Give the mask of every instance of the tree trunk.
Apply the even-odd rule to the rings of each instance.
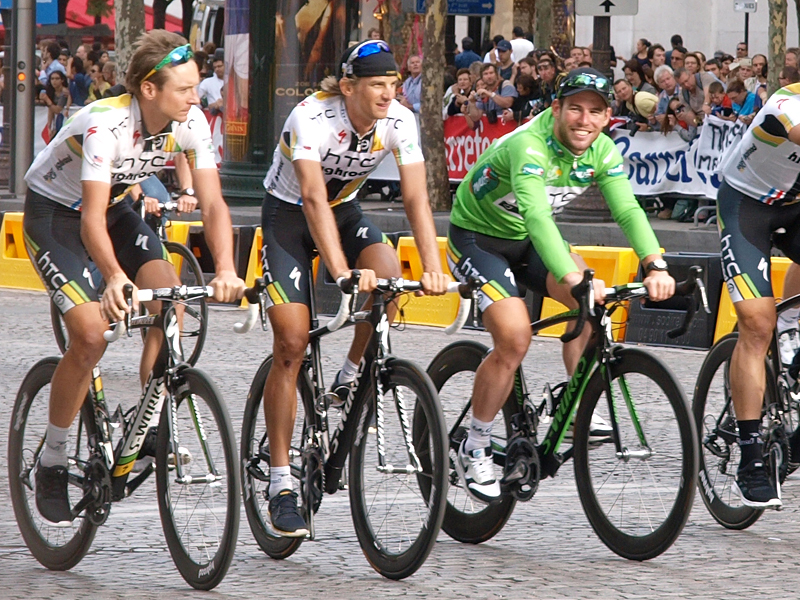
[[[537,0],[535,7],[535,43],[537,48],[549,49],[553,41],[553,5],[552,0]]]
[[[144,7],[144,0],[114,0],[115,16],[115,46],[118,83],[124,81],[130,59],[133,53],[133,44],[145,30]]]
[[[168,6],[172,0],[153,0],[153,29],[165,29],[166,19],[166,11]]]
[[[427,187],[433,211],[446,211],[450,209],[451,203],[442,117],[442,100],[444,93],[444,74],[445,54],[446,0],[427,0],[423,53],[422,92],[420,114],[421,145],[424,150],[426,163]]]
[[[768,29],[769,49],[768,95],[774,93],[780,86],[778,82],[778,76],[784,65],[787,33],[787,0],[769,0],[769,25]]]

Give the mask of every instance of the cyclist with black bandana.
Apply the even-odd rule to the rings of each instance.
[[[352,267],[361,270],[360,291],[369,291],[375,288],[376,278],[400,277],[401,273],[398,257],[381,232],[362,212],[355,196],[369,175],[390,151],[398,164],[403,202],[417,243],[424,271],[421,281],[426,294],[443,294],[451,277],[443,274],[426,185],[425,169],[414,115],[395,100],[398,71],[389,46],[381,40],[367,40],[345,51],[338,76],[323,80],[321,90],[296,106],[285,122],[270,170],[265,179],[266,195],[262,209],[263,250],[262,259],[269,300],[268,314],[274,333],[274,361],[265,385],[264,403],[270,447],[269,511],[273,529],[282,536],[301,537],[308,533],[304,519],[299,513],[289,468],[289,448],[296,411],[296,381],[308,342],[310,294],[308,270],[312,254],[316,248],[330,273],[337,278],[350,276]],[[349,398],[370,333],[369,326],[357,326],[353,343],[333,388],[343,403]]]
[[[92,371],[106,349],[103,334],[110,321],[120,321],[129,310],[122,291],[127,284],[151,288],[181,285],[159,239],[124,200],[133,185],[159,172],[168,160],[181,151],[188,159],[217,273],[211,284],[219,301],[231,301],[241,296],[245,283],[237,277],[233,260],[232,228],[228,209],[223,199],[207,120],[196,105],[199,74],[189,44],[177,34],[156,30],[141,37],[131,61],[125,83],[130,93],[94,102],[71,117],[51,143],[36,158],[25,176],[28,188],[25,204],[24,229],[29,257],[62,315],[71,341],[52,378],[46,443],[35,471],[36,505],[44,518],[56,524],[73,520],[68,496],[67,449],[69,429],[86,396]],[[163,336],[157,326],[149,329],[142,356],[141,374],[149,373],[157,357]],[[103,276],[106,286],[101,300],[92,277],[93,262]]]
[[[472,419],[469,434],[460,447],[455,466],[465,490],[475,501],[488,503],[499,499],[501,491],[495,475],[491,446],[492,422],[511,391],[515,372],[526,354],[531,338],[529,315],[516,282],[573,308],[578,307],[570,292],[581,281],[585,263],[577,254],[571,254],[552,217],[596,181],[613,215],[644,265],[646,286],[652,299],[663,300],[674,294],[675,280],[670,276],[647,218],[634,196],[622,165],[623,159],[612,141],[602,131],[610,119],[611,83],[599,72],[590,68],[574,69],[561,81],[551,107],[525,125],[494,142],[478,160],[458,188],[451,216],[447,254],[452,273],[461,281],[473,276],[484,282],[478,294],[485,327],[492,334],[494,349],[476,371],[472,400]],[[592,332],[587,327],[579,337],[564,346],[563,357],[568,374],[572,374]],[[590,435],[601,438],[610,435],[608,423],[594,418]],[[594,279],[595,301],[603,302],[604,281]]]

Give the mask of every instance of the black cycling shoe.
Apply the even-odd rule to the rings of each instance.
[[[297,504],[298,494],[290,490],[283,490],[276,496],[269,499],[268,508],[271,524],[274,531],[278,534],[285,537],[305,537],[309,532],[305,521],[300,514]]]
[[[66,467],[59,465],[51,467],[44,467],[38,463],[35,472],[35,481],[36,491],[35,498],[37,508],[42,517],[53,524],[68,525],[73,519],[68,494],[68,471]]]
[[[765,463],[759,459],[755,459],[746,466],[738,470],[736,479],[732,488],[737,492],[744,505],[754,508],[777,508],[782,506],[782,502],[778,496],[777,489],[769,477]]]
[[[342,408],[353,394],[355,389],[356,384],[355,380],[349,383],[340,383],[339,379],[341,375],[341,369],[336,375],[333,383],[331,387],[331,391],[335,396],[329,405],[334,408]]]

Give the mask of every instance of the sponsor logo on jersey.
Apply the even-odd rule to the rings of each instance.
[[[497,188],[499,184],[499,180],[491,165],[487,165],[472,177],[471,184],[472,192],[476,199],[480,200],[493,190]]]
[[[620,164],[614,167],[613,167],[606,172],[606,175],[609,176],[615,177],[617,176],[624,175],[624,170],[623,165],[621,162]]]
[[[522,174],[533,175],[543,177],[545,172],[544,168],[536,164],[529,163],[522,166]]]
[[[575,169],[570,172],[570,179],[578,181],[582,183],[587,183],[591,181],[594,175],[594,170],[591,166],[587,165],[578,165]]]

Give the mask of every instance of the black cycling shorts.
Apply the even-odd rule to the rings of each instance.
[[[455,278],[464,283],[472,276],[483,282],[478,294],[479,310],[484,311],[494,302],[509,297],[523,297],[525,292],[517,284],[521,284],[544,296],[548,296],[546,284],[548,271],[534,247],[530,239],[510,240],[490,236],[457,227],[451,223],[448,234],[447,257],[449,267]]]
[[[30,259],[54,302],[63,315],[74,306],[88,302],[99,301],[96,269],[81,239],[81,213],[29,189],[26,196],[23,224],[26,246]],[[142,265],[152,260],[169,260],[166,251],[155,233],[125,201],[109,207],[106,215],[108,230],[118,262],[132,282]]]
[[[770,250],[773,245],[794,262],[800,262],[800,202],[786,205],[770,206],[740,192],[723,181],[718,193],[717,213],[720,232],[722,266],[724,279],[733,302],[762,297],[772,297]]]
[[[263,235],[262,266],[268,293],[268,306],[287,303],[300,303],[310,306],[310,293],[309,270],[316,247],[300,205],[294,205],[267,194],[262,205],[262,231]],[[333,209],[342,245],[349,267],[354,268],[358,257],[365,248],[376,243],[389,243],[380,229],[365,217],[356,200],[337,205]]]

